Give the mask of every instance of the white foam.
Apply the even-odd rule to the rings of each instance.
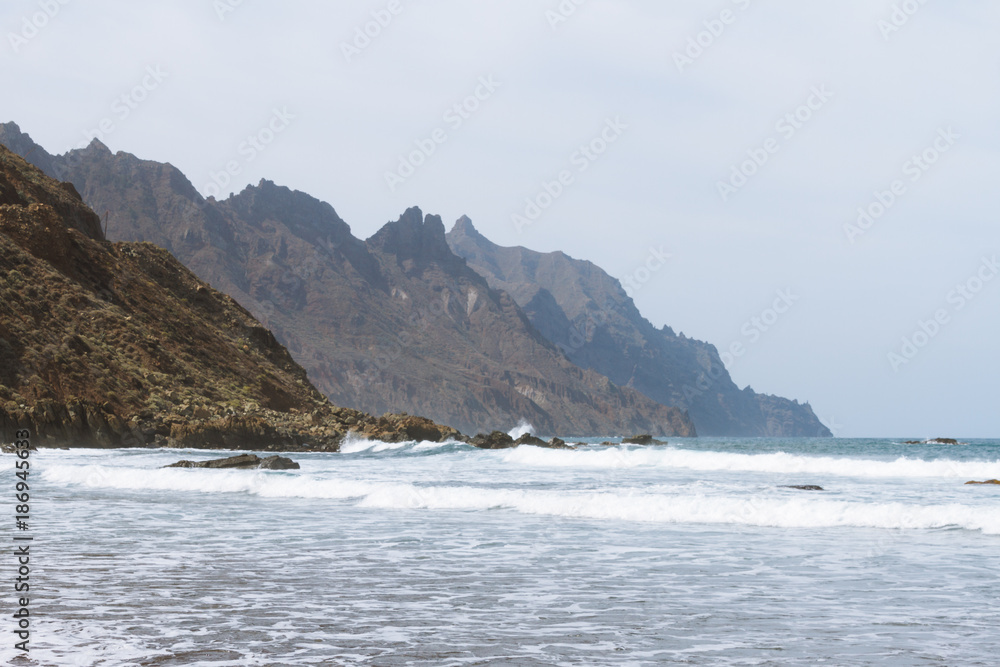
[[[504,489],[470,486],[417,486],[412,484],[348,480],[326,475],[288,474],[260,471],[234,471],[167,469],[154,470],[92,466],[50,466],[41,473],[48,482],[97,488],[215,493],[244,493],[270,498],[290,498],[356,500],[360,507],[387,509],[459,510],[478,511],[505,509],[522,513],[596,520],[665,523],[729,524],[791,528],[821,528],[845,526],[900,529],[922,529],[954,527],[1000,535],[1000,510],[992,506],[975,507],[958,503],[920,505],[900,502],[874,503],[834,500],[798,495],[791,497],[776,489],[757,495],[654,492],[627,490],[585,492],[565,490]]]
[[[818,528],[846,526],[901,529],[957,527],[1000,535],[1000,512],[987,512],[980,508],[957,504],[923,506],[900,503],[868,503],[802,498],[649,494],[593,493],[587,494],[543,491],[503,490],[469,487],[416,487],[409,485],[381,485],[361,500],[360,506],[389,509],[431,509],[472,510],[511,509],[523,513],[587,519],[665,523],[733,524],[789,528]]]
[[[508,432],[509,436],[516,440],[526,435],[532,435],[535,429],[532,424],[522,419],[517,426]]]
[[[637,448],[610,447],[600,450],[554,450],[531,447],[523,447],[504,452],[503,460],[509,464],[539,467],[594,469],[621,469],[645,467],[682,469],[698,471],[726,471],[828,475],[865,478],[917,477],[938,478],[955,478],[1000,477],[1000,462],[908,459],[904,457],[892,461],[796,455],[786,453],[746,454],[700,451],[672,448]]]
[[[400,449],[415,443],[411,442],[389,443],[377,440],[370,440],[362,438],[352,433],[347,436],[342,442],[340,448],[341,453],[345,453],[350,454],[368,451],[377,452]]]

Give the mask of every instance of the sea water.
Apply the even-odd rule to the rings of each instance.
[[[528,448],[483,452],[462,444],[349,442],[339,454],[295,454],[302,470],[283,472],[161,468],[180,459],[219,458],[229,453],[179,450],[43,451],[32,453],[31,652],[11,664],[73,666],[435,665],[1000,665],[1000,486],[965,486],[968,481],[1000,478],[1000,441],[974,441],[961,445],[907,445],[894,440],[700,439],[649,447],[589,445],[575,451]],[[0,621],[0,660],[14,658],[14,620]],[[1,458],[0,485],[14,486],[13,456]],[[14,608],[13,587],[3,584],[3,610]],[[13,581],[12,546],[1,569]],[[788,485],[820,485],[824,491],[802,491]],[[5,541],[14,533],[12,503]]]

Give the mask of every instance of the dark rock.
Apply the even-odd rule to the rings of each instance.
[[[275,470],[293,470],[300,469],[300,465],[296,462],[288,458],[275,455],[262,459],[259,466],[260,469]]]
[[[637,435],[623,440],[622,444],[647,445],[665,445],[669,443],[661,441],[654,438],[651,435],[645,434],[643,435]]]
[[[949,438],[933,438],[935,439],[928,440],[926,444],[937,444],[952,445],[956,445],[960,444],[958,440]]]
[[[268,457],[262,459],[254,454],[244,454],[223,459],[195,462],[183,460],[171,465],[163,466],[167,468],[194,468],[217,469],[254,469],[287,470],[300,469],[300,465],[290,459],[276,455]]]
[[[824,491],[823,487],[815,485],[784,485],[779,488],[786,488],[799,490],[806,491]]]
[[[566,442],[559,438],[555,437],[550,442],[539,445],[538,446],[546,448],[555,449],[576,449],[576,447],[572,445],[568,445]]]
[[[548,445],[545,441],[530,434],[525,434],[516,440],[514,444],[517,446],[525,445],[530,446],[544,447]]]
[[[968,485],[1000,485],[1000,480],[992,479],[994,480],[989,480],[981,482],[977,481],[970,481],[965,484]]]
[[[495,431],[488,435],[482,434],[477,435],[471,440],[470,444],[481,449],[509,449],[517,446],[513,438],[507,434],[499,431]]]

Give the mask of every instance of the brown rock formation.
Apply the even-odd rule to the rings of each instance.
[[[109,243],[103,239],[99,218],[85,206],[71,185],[57,183],[0,145],[0,440],[11,440],[16,429],[30,429],[33,444],[47,446],[107,447],[161,445],[242,449],[309,448],[336,450],[344,434],[353,429],[377,437],[456,437],[456,431],[411,418],[379,418],[335,407],[310,384],[304,371],[270,333],[233,299],[206,286],[166,251],[146,243]]]

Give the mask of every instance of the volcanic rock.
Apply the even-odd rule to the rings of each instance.
[[[517,447],[517,444],[511,436],[500,431],[494,431],[489,434],[480,434],[471,439],[470,444],[481,449],[508,449]]]
[[[195,462],[185,460],[163,467],[168,468],[197,468],[220,469],[254,469],[287,470],[300,469],[300,465],[291,459],[275,455],[264,458],[251,454],[245,454],[227,458]]]

